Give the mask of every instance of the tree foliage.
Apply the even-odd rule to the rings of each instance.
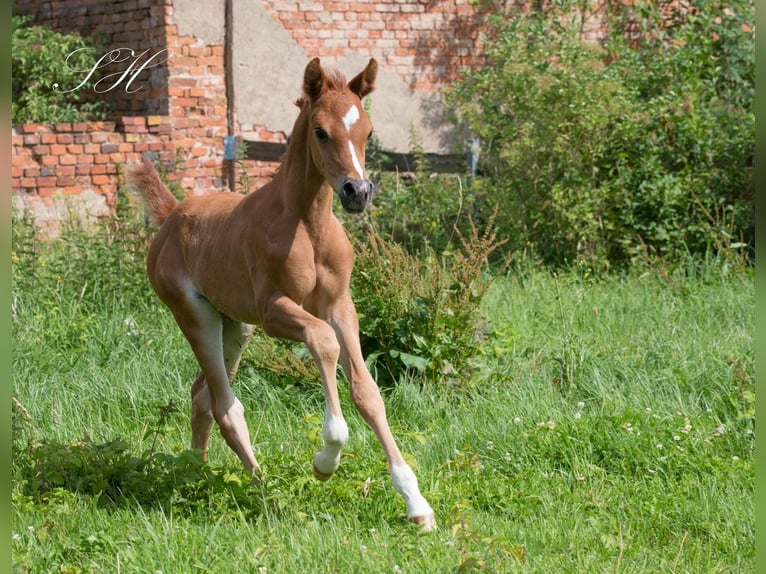
[[[83,79],[83,72],[92,69],[96,63],[96,52],[86,40],[75,34],[64,35],[42,26],[29,26],[29,18],[24,16],[13,16],[12,21],[11,63],[12,67],[12,124],[34,123],[74,122],[101,118],[107,105],[100,101],[83,101],[85,86],[79,90],[65,91],[69,87],[77,86]]]
[[[512,250],[531,245],[546,263],[561,264],[585,260],[603,266],[628,263],[638,255],[670,257],[692,253],[728,253],[753,247],[754,62],[753,5],[750,0],[723,3],[716,0],[691,0],[686,11],[663,12],[646,3],[613,11],[610,15],[612,36],[602,48],[582,41],[573,13],[575,5],[560,3],[549,10],[511,18],[497,17],[490,20],[489,66],[467,73],[448,95],[451,103],[482,142],[483,202],[501,207],[499,222]]]

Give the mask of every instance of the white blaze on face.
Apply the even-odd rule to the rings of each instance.
[[[354,104],[349,109],[342,120],[349,134],[352,126],[360,119],[360,113],[358,107]],[[360,163],[353,143],[349,140],[348,144],[354,167],[360,180],[364,178],[363,169]]]

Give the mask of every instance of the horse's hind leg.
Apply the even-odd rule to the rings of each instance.
[[[196,293],[184,293],[168,303],[176,321],[190,344],[203,373],[195,382],[197,393],[193,396],[192,421],[198,425],[193,430],[195,447],[205,449],[205,435],[209,436],[210,421],[205,416],[209,409],[220,428],[223,437],[242,462],[246,469],[254,472],[258,470],[258,465],[253,453],[243,407],[231,389],[228,370],[235,370],[246,337],[234,346],[224,344],[224,332],[230,333],[235,325],[224,326],[227,320],[205,299]],[[225,339],[230,343],[236,342],[238,338],[229,334]],[[235,348],[239,349],[237,353],[225,352],[227,345],[230,352]],[[243,327],[236,323],[241,338]],[[230,358],[230,365],[225,358],[226,353]]]
[[[192,432],[192,448],[201,450],[206,460],[212,428],[215,421],[212,411],[210,395],[204,375],[200,373],[192,386],[191,392],[192,402],[191,422]],[[230,383],[235,377],[242,353],[253,332],[253,326],[231,320],[227,316],[222,316],[222,339],[225,363]]]

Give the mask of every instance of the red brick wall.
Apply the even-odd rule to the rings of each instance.
[[[64,198],[81,195],[87,190],[94,216],[104,215],[114,203],[120,179],[120,170],[126,161],[139,158],[143,152],[152,152],[168,167],[172,167],[176,151],[170,136],[170,119],[166,116],[124,117],[121,122],[107,121],[48,124],[26,124],[12,129],[12,188],[17,208],[28,210],[37,221],[37,226],[42,236],[48,237],[57,235],[59,226],[57,204]]]
[[[412,89],[435,90],[457,78],[462,68],[479,65],[483,62],[481,46],[481,30],[487,11],[471,0],[423,0],[406,2],[386,0],[353,0],[349,2],[314,0],[299,2],[287,0],[264,0],[263,4],[270,13],[292,36],[296,43],[304,49],[308,57],[338,57],[357,52],[376,57],[386,69],[397,72]]]

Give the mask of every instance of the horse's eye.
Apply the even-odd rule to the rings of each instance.
[[[329,140],[329,136],[325,130],[320,127],[318,127],[314,129],[317,139],[321,142],[325,142]]]

